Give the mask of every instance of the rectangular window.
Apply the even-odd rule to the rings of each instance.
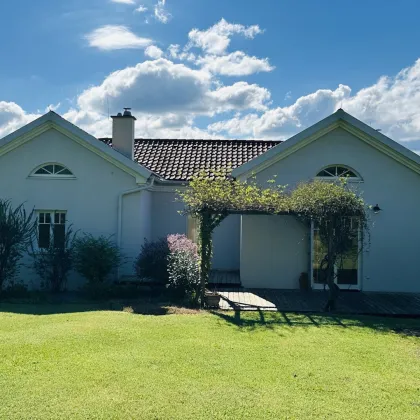
[[[51,241],[53,241],[54,246],[62,249],[65,245],[65,235],[66,215],[66,211],[38,211],[38,248],[47,248],[51,245]]]
[[[359,255],[360,249],[360,233],[359,220],[356,218],[352,217],[343,219],[341,223],[350,223],[351,229],[353,233],[351,240],[351,245],[348,250],[347,253],[337,260],[334,267],[335,283],[342,287],[358,286]],[[327,264],[327,247],[321,240],[317,227],[315,226],[313,234],[313,283],[316,285],[326,285],[325,271]]]

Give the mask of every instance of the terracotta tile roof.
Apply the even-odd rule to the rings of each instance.
[[[135,139],[134,157],[137,162],[167,180],[182,181],[187,180],[201,170],[210,169],[234,169],[267,151],[282,141],[248,140],[200,140],[166,139]],[[112,139],[102,137],[100,140],[112,147]]]

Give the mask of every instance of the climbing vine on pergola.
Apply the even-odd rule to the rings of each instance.
[[[185,204],[185,212],[198,220],[199,228],[201,263],[200,297],[203,304],[206,285],[209,279],[212,254],[212,238],[215,228],[230,214],[293,215],[309,225],[312,221],[318,228],[320,238],[327,250],[325,272],[325,278],[329,288],[329,297],[325,309],[334,310],[338,289],[334,281],[334,265],[339,257],[345,254],[349,249],[357,233],[348,221],[350,217],[358,217],[359,225],[365,233],[368,229],[368,211],[363,199],[342,179],[338,182],[329,182],[317,180],[299,183],[295,188],[277,185],[275,180],[268,180],[266,186],[261,186],[254,180],[250,182],[243,182],[231,178],[225,173],[203,172],[191,179],[187,188],[180,195]]]

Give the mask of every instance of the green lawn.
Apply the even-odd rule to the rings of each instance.
[[[240,314],[240,319],[232,313],[171,314],[162,316],[142,315],[118,311],[89,311],[83,306],[47,306],[0,304],[0,418],[15,419],[92,419],[96,418],[169,419],[286,419],[420,419],[420,321],[362,317],[353,318],[261,313]]]

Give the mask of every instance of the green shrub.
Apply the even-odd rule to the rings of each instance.
[[[137,276],[140,280],[149,280],[165,284],[167,284],[169,278],[167,269],[169,250],[168,243],[166,238],[162,238],[155,241],[145,241],[141,248],[141,251],[134,264],[134,268]]]
[[[74,253],[74,267],[78,273],[87,279],[89,283],[95,285],[104,283],[110,275],[112,271],[118,268],[121,264],[123,259],[119,247],[108,237],[103,236],[95,237],[89,234],[84,234],[84,236],[75,240]]]
[[[71,226],[70,226],[64,234],[63,242],[58,245],[54,243],[54,235],[51,235],[48,248],[41,248],[36,250],[32,250],[33,265],[32,266],[34,270],[42,280],[41,285],[42,287],[55,293],[64,290],[67,282],[68,274],[72,268],[73,264],[74,250],[76,235]]]
[[[13,299],[26,298],[29,296],[28,286],[25,284],[21,282],[10,282],[4,290],[2,294],[3,298],[9,298]]]

